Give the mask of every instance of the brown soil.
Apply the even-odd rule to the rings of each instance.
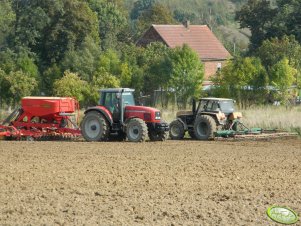
[[[279,225],[269,220],[265,213],[268,207],[274,204],[287,206],[301,214],[301,140],[250,141],[230,142],[221,141],[211,142],[187,141],[148,142],[143,144],[110,142],[104,143],[64,142],[18,142],[0,141],[0,225],[76,225],[203,225]]]

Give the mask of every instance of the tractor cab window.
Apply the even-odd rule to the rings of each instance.
[[[207,104],[208,101],[201,101],[199,111],[205,111],[206,110]]]
[[[110,112],[114,113],[113,112],[118,110],[118,105],[119,99],[118,101],[117,93],[105,93],[104,102],[103,104]]]
[[[220,111],[219,105],[218,102],[216,102],[216,101],[212,103],[212,111]]]
[[[205,109],[206,107],[205,111],[219,111],[220,109],[219,110],[219,105],[217,101],[208,101],[206,106]]]
[[[234,112],[234,102],[231,100],[222,100],[224,101],[220,101],[219,106],[220,104],[221,111],[226,114],[226,115]]]
[[[126,92],[122,94],[123,101],[123,105],[126,106],[130,105],[133,106],[135,105],[135,103],[133,95],[131,92]]]

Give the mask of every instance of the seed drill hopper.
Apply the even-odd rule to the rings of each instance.
[[[81,136],[81,132],[77,125],[77,114],[79,111],[79,104],[74,98],[66,97],[24,97],[21,101],[21,106],[13,111],[0,125],[0,137],[7,139],[18,140],[38,140],[67,139]]]

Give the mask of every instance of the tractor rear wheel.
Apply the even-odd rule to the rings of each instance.
[[[90,142],[101,141],[105,141],[108,139],[109,133],[109,125],[107,121],[101,113],[95,111],[91,111],[86,114],[81,124],[81,128],[82,134],[85,140]]]
[[[182,124],[179,120],[175,120],[170,123],[170,129],[169,134],[171,139],[174,140],[180,140],[184,138],[185,132],[184,126],[183,123]]]
[[[168,136],[168,132],[166,131],[159,132],[153,131],[149,131],[149,139],[152,141],[164,141],[166,140]]]
[[[148,129],[146,124],[142,119],[138,118],[132,118],[134,119],[130,119],[126,126],[126,133],[127,137],[130,142],[143,142],[146,140],[147,132],[148,134]]]
[[[202,115],[197,117],[194,123],[194,132],[196,139],[201,140],[207,140],[214,139],[214,133],[216,132],[217,126],[215,120],[210,116],[206,115]]]

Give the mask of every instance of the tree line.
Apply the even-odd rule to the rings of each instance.
[[[221,95],[236,98],[241,103],[246,104],[250,104],[254,103],[258,104],[271,103],[275,101],[286,103],[290,99],[294,98],[300,94],[301,83],[300,79],[301,65],[301,38],[300,27],[301,19],[300,15],[301,11],[301,2],[297,0],[278,0],[274,1],[264,0],[248,0],[236,14],[236,19],[239,23],[241,28],[248,28],[251,32],[249,48],[247,52],[237,55],[230,61],[226,65],[216,76],[215,81],[218,86],[214,93],[216,95]]]
[[[84,105],[96,104],[98,100],[98,90],[107,87],[128,87],[135,88],[137,92],[152,96],[154,91],[160,89],[176,93],[179,101],[185,105],[188,98],[201,96],[201,86],[204,74],[204,67],[195,52],[185,45],[172,50],[159,43],[154,43],[144,48],[135,46],[136,41],[151,24],[177,24],[186,19],[193,19],[197,16],[178,9],[171,11],[167,5],[154,0],[136,0],[130,9],[125,6],[124,0],[2,0],[0,6],[0,103],[10,105],[17,104],[24,95],[45,95],[74,96]],[[299,86],[300,80],[300,21],[301,3],[296,0],[248,0],[236,13],[235,18],[242,28],[248,28],[251,32],[249,51],[238,52],[214,78],[218,88],[213,91],[216,96],[232,97],[241,101],[258,101],[263,103],[272,98],[287,99],[290,94],[287,90],[293,85]],[[215,23],[226,24],[224,17],[219,21],[216,16]],[[262,87],[274,87],[278,92],[272,92]],[[244,1],[232,1],[240,4]]]
[[[99,95],[98,90],[107,87],[131,87],[136,89],[137,93],[141,92],[145,95],[153,95],[153,91],[160,88],[165,89],[171,87],[179,93],[179,98],[184,100],[189,96],[195,96],[200,93],[203,74],[203,66],[199,61],[198,56],[187,46],[170,49],[159,43],[155,43],[145,48],[138,47],[134,44],[140,36],[152,23],[171,24],[177,23],[172,12],[164,5],[152,0],[137,0],[130,11],[125,8],[121,0],[19,0],[2,0],[0,6],[0,93],[1,103],[12,104],[18,103],[22,96],[31,95],[45,95],[74,96],[84,105],[96,104]],[[187,79],[183,82],[183,70]]]

